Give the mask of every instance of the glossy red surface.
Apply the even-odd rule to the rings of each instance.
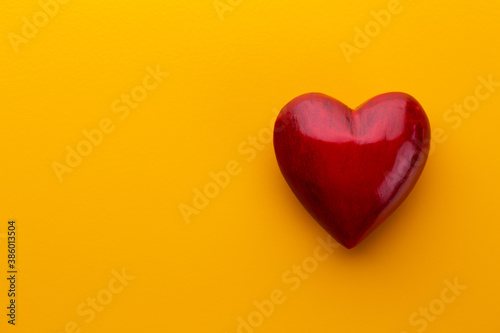
[[[430,139],[430,127],[428,119],[421,105],[411,96],[401,93],[389,93],[377,96],[354,110],[325,94],[311,93],[296,97],[282,109],[276,121],[274,131],[274,147],[279,166],[284,177],[299,200],[314,218],[340,243],[348,249],[356,246],[397,208],[407,196],[417,181],[424,167],[428,155]]]

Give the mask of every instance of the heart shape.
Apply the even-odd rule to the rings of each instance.
[[[390,215],[406,198],[419,178],[428,157],[430,141],[430,124],[423,108],[413,97],[403,93],[387,93],[375,97],[353,110],[335,99],[319,93],[310,93],[295,98],[282,109],[277,118],[274,130],[274,146],[278,164],[285,179],[301,203],[326,231],[346,248],[352,248],[358,244]]]

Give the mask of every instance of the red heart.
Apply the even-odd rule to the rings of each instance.
[[[428,119],[421,105],[411,96],[401,93],[389,93],[377,96],[353,110],[331,97],[316,92],[296,97],[282,109],[276,121],[274,131],[274,147],[279,166],[284,177],[299,200],[314,218],[340,243],[347,248],[353,248],[386,219],[406,198],[419,178],[428,156],[430,140],[430,127]]]

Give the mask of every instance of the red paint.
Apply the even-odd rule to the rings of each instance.
[[[419,178],[428,156],[430,139],[430,127],[428,119],[421,105],[411,96],[401,93],[389,93],[377,96],[353,110],[331,97],[316,92],[296,97],[282,109],[276,121],[274,131],[274,144],[277,160],[282,173],[294,193],[306,209],[336,240],[347,248],[353,248],[387,218],[406,198]]]

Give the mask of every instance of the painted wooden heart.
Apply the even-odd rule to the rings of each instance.
[[[407,197],[421,174],[428,156],[430,140],[430,124],[422,106],[412,97],[403,93],[389,93],[376,96],[353,110],[335,99],[319,93],[310,93],[295,98],[282,109],[276,121],[274,131],[274,147],[279,166],[284,177],[299,200],[312,216],[340,243],[348,249],[358,244],[390,215]]]

